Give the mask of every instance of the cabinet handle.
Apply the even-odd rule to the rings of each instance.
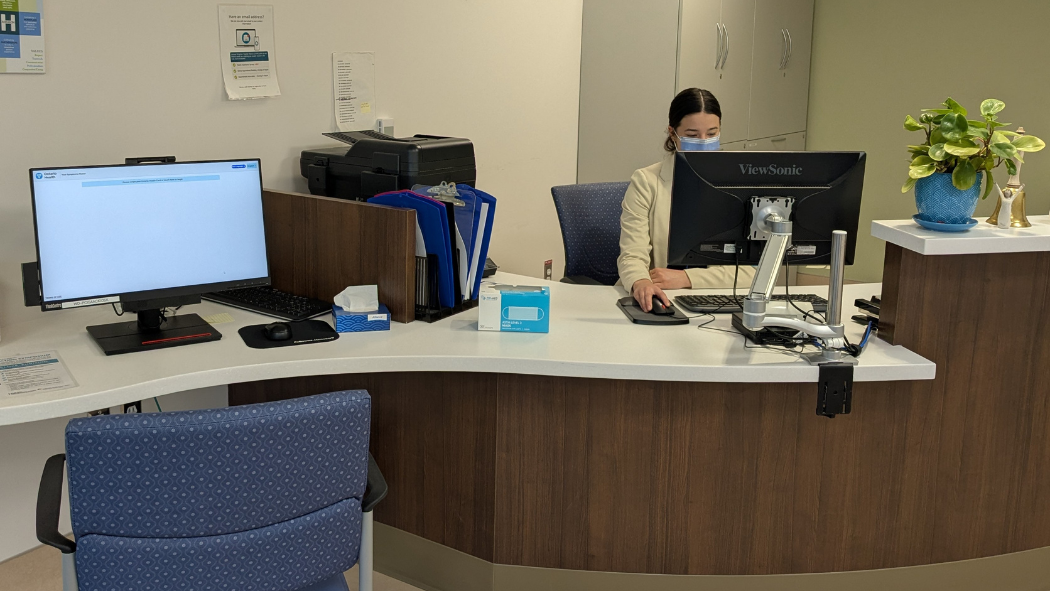
[[[728,58],[729,53],[730,49],[728,29],[723,23],[724,38],[725,40],[725,49],[719,69],[724,69],[725,64]]]
[[[772,137],[771,142],[778,142],[785,141],[788,139],[785,137],[779,137],[775,138],[773,138]]]
[[[722,50],[722,31],[720,23],[716,23],[716,58],[714,68],[717,69],[721,60]]]
[[[788,44],[787,53],[787,57],[785,61],[785,69],[790,65],[790,59],[792,55],[793,43],[790,31],[789,29],[785,29],[787,32]]]
[[[785,66],[785,62],[787,54],[787,43],[788,45],[786,29],[781,28],[782,38],[782,49],[781,58],[778,70],[783,70]]]

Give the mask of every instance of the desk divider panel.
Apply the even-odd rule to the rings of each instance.
[[[273,286],[282,291],[332,302],[335,295],[348,286],[374,284],[378,286],[379,301],[389,308],[393,321],[407,323],[414,319],[415,295],[415,212],[353,201],[304,194],[264,190],[263,198],[268,255]]]

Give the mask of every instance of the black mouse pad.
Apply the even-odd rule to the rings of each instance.
[[[670,315],[660,315],[644,312],[638,305],[632,296],[628,296],[617,301],[617,305],[633,323],[645,325],[680,325],[689,323],[689,319],[683,315],[677,308],[672,305],[667,308],[674,312]]]
[[[333,341],[339,338],[339,334],[326,322],[319,320],[308,320],[296,322],[287,322],[291,329],[292,338],[281,341],[273,341],[266,339],[265,328],[269,324],[252,325],[241,328],[238,332],[245,344],[250,348],[261,349],[300,345],[312,343]]]

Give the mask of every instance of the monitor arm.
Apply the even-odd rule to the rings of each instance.
[[[779,270],[791,245],[792,222],[780,213],[775,211],[767,214],[759,223],[760,228],[770,233],[768,241],[760,259],[759,265],[750,290],[743,303],[743,324],[747,329],[756,331],[768,327],[781,327],[794,329],[820,340],[822,351],[815,356],[806,356],[811,363],[834,362],[848,362],[854,358],[844,353],[846,346],[843,326],[841,322],[843,273],[846,241],[846,231],[834,231],[832,242],[832,264],[827,321],[823,325],[800,320],[766,315],[766,307],[771,298]]]

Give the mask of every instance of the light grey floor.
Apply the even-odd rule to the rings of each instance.
[[[60,556],[59,550],[43,546],[0,564],[0,591],[61,591],[62,586]],[[376,572],[374,580],[374,591],[421,591],[416,588]],[[357,566],[345,574],[351,591],[357,591]]]

